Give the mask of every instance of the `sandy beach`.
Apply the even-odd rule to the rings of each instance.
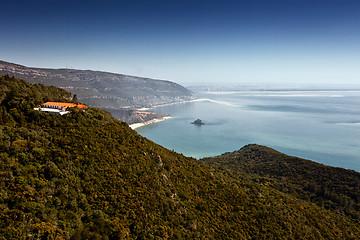
[[[141,108],[136,110],[142,111],[146,111],[151,110],[157,107],[161,107],[173,105],[177,104],[181,104],[193,102],[201,102],[206,101],[213,102],[218,104],[222,104],[230,106],[238,107],[238,105],[236,105],[222,101],[219,101],[205,98],[201,98],[199,99],[195,99],[187,101],[178,102],[166,104],[158,105],[152,107],[146,108]],[[132,129],[134,129],[150,124],[163,121],[167,119],[172,118],[171,116],[167,116],[167,117],[153,119],[149,121],[142,123],[136,123],[129,125]]]
[[[129,124],[130,128],[134,129],[147,125],[159,122],[172,118],[171,116],[167,116],[165,117],[153,119],[149,121],[142,123],[135,123],[130,125]]]
[[[173,105],[178,104],[188,103],[190,102],[203,101],[207,99],[195,99],[193,100],[185,101],[169,103],[167,104],[156,105],[151,107],[147,107],[136,109],[139,111],[148,111],[153,109],[157,107],[161,107]],[[129,125],[132,129],[135,129],[140,127],[158,122],[159,122],[172,118],[171,116],[165,116],[167,117],[157,118],[153,119],[149,121],[141,123],[136,123]]]

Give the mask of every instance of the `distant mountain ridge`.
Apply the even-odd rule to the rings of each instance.
[[[109,109],[122,109],[126,108],[133,109],[148,107],[191,100],[195,98],[192,92],[179,84],[169,81],[146,78],[113,73],[89,70],[33,68],[3,61],[0,61],[0,74],[12,76],[23,79],[31,83],[40,83],[59,87],[77,95],[78,101],[97,107]]]

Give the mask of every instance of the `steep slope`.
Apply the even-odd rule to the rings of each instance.
[[[358,221],[360,220],[360,173],[352,170],[327,166],[308,160],[286,155],[268,147],[252,144],[244,147],[237,151],[210,158],[201,159],[210,164],[220,166],[230,170],[234,173],[239,174],[247,173],[252,175],[252,179],[264,182],[285,193],[289,193],[299,198],[313,202],[328,209],[348,215]]]
[[[93,107],[86,111],[73,109],[71,114],[60,116],[39,113],[32,109],[44,98],[67,101],[68,95],[62,90],[56,90],[39,85],[31,85],[23,81],[7,77],[0,77],[1,100],[0,105],[0,239],[155,239],[280,239],[360,239],[360,228],[358,223],[348,217],[331,212],[309,202],[298,199],[264,184],[252,181],[249,175],[236,175],[166,149],[142,137],[130,129],[127,124],[114,119],[108,112]],[[49,92],[55,95],[52,99]]]
[[[125,117],[129,115],[136,118],[137,116],[136,112],[127,109],[134,109],[191,100],[195,98],[192,92],[184,87],[173,82],[111,73],[105,72],[85,70],[67,69],[50,69],[32,68],[2,61],[0,61],[0,74],[12,76],[23,79],[31,83],[40,83],[59,87],[67,90],[76,95],[78,100],[91,106],[106,109],[113,110],[122,109],[116,113],[121,118],[123,113]]]

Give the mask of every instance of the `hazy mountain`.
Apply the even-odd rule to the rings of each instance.
[[[191,91],[180,85],[173,82],[132,76],[98,71],[69,69],[55,69],[33,68],[23,66],[11,63],[0,61],[0,74],[3,75],[7,74],[27,81],[31,83],[40,83],[59,87],[77,95],[77,100],[94,107],[105,108],[109,110],[118,109],[122,109],[125,115],[136,114],[133,110],[128,112],[123,109],[134,109],[172,103],[194,99],[194,95]],[[130,119],[136,119],[135,116]]]
[[[68,101],[70,94],[63,90],[38,84],[34,85],[6,76],[0,78],[0,239],[360,239],[360,223],[356,217],[359,212],[359,203],[350,193],[358,191],[359,174],[335,168],[315,166],[312,162],[293,159],[295,164],[291,163],[292,158],[264,147],[248,146],[237,152],[219,156],[219,162],[199,161],[166,149],[141,136],[129,128],[127,124],[114,119],[109,112],[94,107],[85,111],[74,109],[69,114],[61,116],[41,113],[32,109],[46,98],[53,101]],[[311,198],[300,198],[285,188],[297,191],[302,182],[296,183],[300,180],[312,182],[321,188],[328,186],[337,194],[348,200],[355,199],[339,209],[313,204]],[[238,167],[234,172],[227,163],[235,163]],[[328,185],[331,175],[335,176],[333,185]],[[283,189],[278,190],[281,181],[285,182]],[[251,164],[260,166],[258,171]]]

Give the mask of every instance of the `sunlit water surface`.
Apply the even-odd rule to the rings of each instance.
[[[142,135],[167,148],[192,157],[199,158],[217,155],[227,152],[234,151],[249,143],[255,143],[268,146],[285,153],[308,159],[328,165],[342,167],[360,171],[360,91],[235,91],[237,92],[204,93],[197,96],[208,100],[155,108],[153,111],[171,114],[174,118],[161,122],[135,129]],[[206,124],[198,126],[189,123],[199,118]]]

